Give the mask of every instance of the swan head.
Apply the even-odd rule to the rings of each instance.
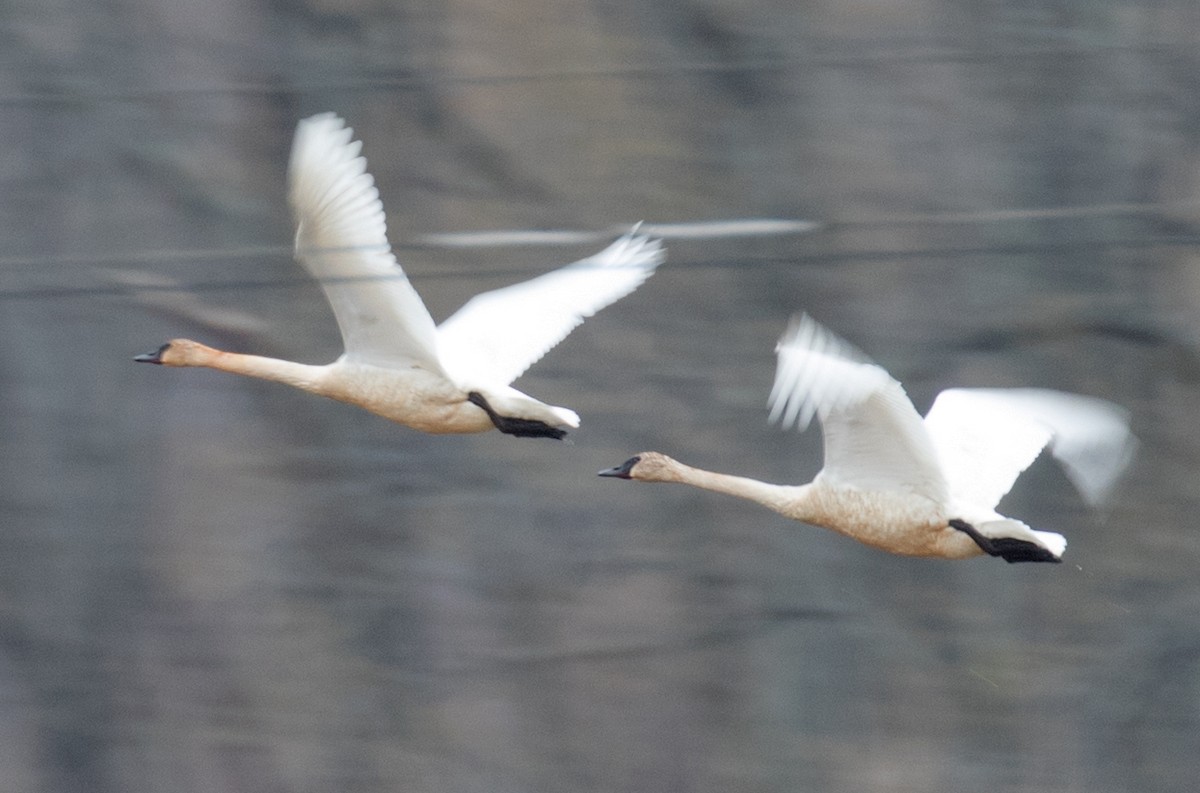
[[[210,357],[214,350],[197,342],[187,339],[174,339],[162,345],[155,351],[135,356],[133,360],[137,362],[150,363],[169,366],[193,366]]]
[[[674,460],[658,452],[643,452],[630,458],[620,465],[597,472],[599,476],[630,480],[649,481],[673,481],[675,477]]]

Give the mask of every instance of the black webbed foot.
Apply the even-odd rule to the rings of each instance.
[[[471,391],[467,396],[468,401],[484,410],[500,432],[518,437],[548,437],[560,440],[566,436],[566,431],[552,426],[542,421],[509,417],[503,416],[495,412],[485,398],[478,392]]]
[[[953,519],[948,522],[950,526],[967,534],[988,555],[999,557],[1010,563],[1027,562],[1061,563],[1061,559],[1045,548],[1033,542],[1008,537],[994,538],[986,537],[971,525],[959,519]]]

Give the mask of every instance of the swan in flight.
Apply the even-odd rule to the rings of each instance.
[[[358,406],[400,424],[429,433],[474,433],[493,429],[517,436],[563,438],[566,429],[580,426],[575,411],[544,403],[508,385],[590,315],[633,291],[649,277],[664,258],[661,243],[633,230],[596,255],[522,283],[477,295],[437,327],[388,246],[382,203],[357,142],[342,119],[328,112],[299,122],[289,164],[290,201],[297,223],[295,254],[307,271],[318,280],[336,316],[346,351],[332,364],[313,365],[218,350],[188,339],[175,339],[133,360],[178,367],[206,367],[278,382]]]
[[[657,452],[644,452],[599,475],[651,482],[678,482],[755,501],[787,517],[842,533],[863,543],[895,554],[956,559],[988,554],[1013,562],[1060,562],[1067,542],[1060,534],[1037,530],[995,511],[995,506],[1047,444],[1085,500],[1093,506],[1102,500],[1129,461],[1135,446],[1125,409],[1099,399],[1043,389],[952,389],[941,392],[923,420],[898,381],[855,349],[804,314],[794,319],[777,346],[777,373],[769,399],[771,420],[804,429],[816,414],[824,430],[824,466],[811,483],[791,487],[692,468]]]

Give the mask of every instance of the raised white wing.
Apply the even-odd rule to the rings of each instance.
[[[301,121],[297,127],[289,166],[290,200],[298,226],[295,243],[297,258],[319,282],[336,316],[348,359],[386,366],[420,366],[444,374],[437,358],[436,329],[428,311],[394,257],[387,242],[384,211],[371,175],[367,173],[360,142],[352,141],[352,132],[338,116],[328,112]]]
[[[851,346],[804,314],[794,319],[776,347],[778,359],[776,376],[769,400],[771,421],[779,420],[785,429],[796,423],[803,430],[816,414],[823,427],[825,459],[820,477],[864,489],[883,489],[919,494],[942,503],[947,492],[935,452],[922,421],[899,382]]]
[[[455,381],[483,384],[508,385],[589,316],[634,290],[648,278],[664,258],[661,242],[630,232],[602,252],[528,281],[475,296],[437,328],[440,358]]]
[[[950,389],[939,394],[925,420],[956,503],[991,510],[1011,488],[1017,476],[1027,468],[1047,444],[1087,503],[1100,503],[1132,457],[1136,442],[1128,428],[1128,413],[1120,407],[1100,399],[1042,389]]]

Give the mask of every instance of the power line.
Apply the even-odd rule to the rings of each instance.
[[[610,241],[632,230],[634,224],[624,224],[597,231],[572,229],[519,229],[466,232],[429,233],[414,236],[410,241],[393,246],[397,250],[529,247],[554,247]],[[65,265],[116,265],[134,262],[179,262],[280,257],[290,257],[293,252],[292,246],[252,246],[223,249],[164,249],[119,253],[0,257],[0,268]],[[637,223],[640,233],[664,240],[694,240],[799,234],[817,230],[821,224],[813,221],[781,218],[740,218],[709,221],[669,223]]]
[[[1194,210],[1200,206],[1200,200],[1175,202],[1102,204],[1082,206],[982,210],[966,212],[889,214],[850,216],[827,223],[785,218],[743,218],[680,223],[642,223],[641,232],[670,241],[685,241],[795,235],[823,229],[835,232],[842,229],[858,230],[895,225],[978,225],[1036,220],[1057,220],[1120,216],[1143,216]],[[1093,239],[912,249],[867,249],[798,253],[784,257],[762,256],[686,261],[687,268],[752,267],[777,265],[818,266],[866,261],[937,259],[991,255],[1040,255],[1082,250],[1195,246],[1200,239],[1197,235],[1174,235]],[[160,292],[196,292],[293,288],[311,283],[312,279],[297,269],[295,277],[288,278],[146,283],[110,274],[119,283],[81,286],[46,285],[0,289],[0,300],[29,300],[116,296]],[[185,250],[164,249],[123,253],[0,257],[0,273],[6,268],[78,267],[91,269],[141,263],[178,263],[292,257],[290,245]],[[571,229],[548,230],[526,229],[418,234],[397,250],[565,246],[600,242],[630,231],[627,224],[598,231]],[[418,280],[508,277],[519,279],[532,276],[528,269],[478,271],[440,268],[436,272],[414,273]]]
[[[1059,207],[994,209],[961,212],[849,215],[824,222],[791,218],[740,218],[678,223],[644,223],[639,226],[643,233],[669,241],[679,241],[802,234],[825,229],[856,229],[897,225],[976,225],[1033,220],[1056,220],[1116,216],[1145,216],[1192,211],[1200,208],[1200,199],[1173,202],[1119,203]],[[555,247],[604,241],[628,232],[632,225],[615,225],[603,230],[557,229],[515,229],[465,232],[439,232],[420,234],[392,246],[394,250],[495,248],[516,247]],[[135,262],[178,262],[292,257],[292,248],[283,244],[229,248],[195,249],[162,249],[126,252],[46,255],[0,256],[0,268],[39,267],[66,265],[117,265]]]
[[[290,95],[318,92],[357,92],[411,90],[440,85],[494,85],[605,80],[640,80],[691,74],[741,74],[834,68],[848,69],[903,64],[975,63],[1019,59],[1129,55],[1161,56],[1191,51],[1177,44],[1154,42],[1139,45],[1075,44],[984,49],[935,46],[865,52],[769,57],[722,63],[695,63],[620,64],[559,70],[481,74],[407,70],[400,74],[378,77],[298,81],[289,80],[161,87],[82,90],[68,87],[0,96],[0,104],[74,104],[103,102],[158,101],[189,96],[196,97],[234,95]]]
[[[1059,242],[905,249],[866,249],[779,256],[751,256],[675,261],[669,269],[742,269],[773,266],[818,267],[864,263],[943,260],[949,258],[970,258],[984,256],[1027,256],[1114,249],[1144,249],[1160,247],[1200,247],[1200,235],[1116,238],[1101,240],[1072,240]],[[263,279],[245,279],[199,282],[141,283],[125,282],[108,285],[70,286],[37,286],[26,288],[0,289],[0,301],[37,300],[102,297],[122,297],[150,293],[195,293],[233,290],[242,291],[305,288],[315,280],[298,270],[294,277]],[[452,269],[415,273],[410,276],[418,282],[437,280],[469,280],[483,277],[525,279],[546,272],[546,270],[511,269],[483,271]],[[326,283],[386,280],[387,276],[338,279],[325,279]],[[411,277],[401,273],[394,278],[402,279]]]

